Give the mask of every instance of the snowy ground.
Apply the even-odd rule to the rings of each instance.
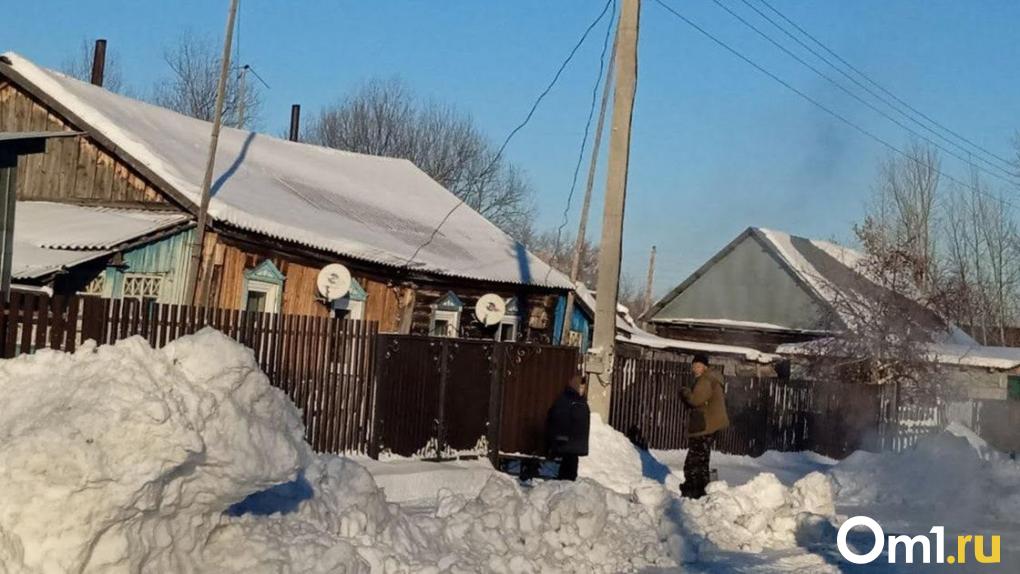
[[[947,534],[1001,534],[1002,564],[953,566],[953,572],[1016,572],[1020,557],[1020,466],[984,449],[977,437],[938,436],[901,455],[857,454],[840,463],[808,453],[769,453],[757,459],[714,454],[719,479],[702,501],[683,501],[675,495],[682,478],[683,452],[641,452],[597,419],[592,420],[592,455],[582,460],[579,482],[534,481],[525,484],[493,470],[485,460],[432,463],[408,460],[375,461],[314,455],[303,441],[299,413],[281,392],[270,387],[247,350],[214,331],[204,331],[155,352],[139,338],[100,348],[85,347],[73,355],[47,352],[0,363],[0,509],[0,574],[80,572],[909,572],[934,570],[923,565],[850,565],[840,559],[834,544],[836,528],[845,517],[863,513],[878,520],[889,533],[925,534],[935,524],[946,526]]]

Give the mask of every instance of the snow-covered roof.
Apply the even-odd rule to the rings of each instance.
[[[667,318],[658,320],[655,322],[666,324],[685,324],[724,327],[730,327],[743,329],[762,330],[779,330],[786,331],[790,328],[778,324],[717,318]]]
[[[49,202],[19,201],[16,205],[12,276],[17,279],[33,279],[108,255],[119,246],[127,244],[140,238],[184,223],[189,217],[179,213],[146,211],[75,205]]]
[[[994,347],[975,344],[931,343],[926,345],[928,359],[944,365],[966,366],[1002,370],[1010,370],[1020,367],[1020,348],[1006,347]],[[780,355],[811,356],[828,347],[825,339],[813,341],[783,344],[778,347],[776,351]]]
[[[648,332],[638,326],[626,306],[618,304],[616,321],[617,341],[659,350],[670,349],[692,353],[700,352],[710,354],[739,356],[748,361],[770,364],[780,356],[759,351],[753,348],[665,338]],[[574,289],[578,302],[593,315],[596,304],[596,293],[590,290],[579,281]]]
[[[343,256],[389,266],[404,267],[417,248],[428,241],[436,227],[460,200],[407,160],[355,154],[225,127],[220,134],[209,214],[216,222]],[[212,124],[104,90],[39,67],[15,53],[6,53],[13,71],[32,87],[66,108],[85,124],[77,127],[101,134],[119,149],[114,151],[132,158],[165,182],[177,195],[194,204],[199,202]],[[428,246],[423,249],[408,267],[422,272],[496,282],[537,285],[569,289],[570,282],[469,206],[463,205],[455,210]]]
[[[752,348],[746,347],[664,338],[637,328],[636,332],[617,334],[617,341],[630,343],[654,349],[671,349],[693,353],[701,352],[711,355],[733,355],[742,357],[746,360],[765,364],[769,364],[780,358],[778,355],[762,352]]]

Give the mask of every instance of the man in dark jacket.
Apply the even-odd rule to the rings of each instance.
[[[681,488],[683,496],[691,498],[699,498],[704,496],[706,487],[710,480],[710,454],[716,433],[728,427],[729,422],[726,410],[723,383],[721,377],[709,368],[709,360],[705,354],[696,354],[692,363],[692,371],[695,377],[694,386],[681,388],[682,398],[689,407],[688,432],[688,451],[684,466],[685,481]]]
[[[590,411],[584,393],[585,380],[578,375],[571,379],[570,384],[556,400],[548,412],[546,427],[547,450],[550,458],[557,458],[561,459],[558,478],[562,480],[577,480],[579,456],[587,456],[590,421]]]

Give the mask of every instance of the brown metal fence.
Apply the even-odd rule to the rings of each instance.
[[[499,452],[540,456],[544,450],[545,413],[571,377],[579,374],[579,357],[576,348],[529,344],[384,334],[380,335],[375,425],[377,441],[371,452],[437,458],[459,455],[488,455],[494,458]]]
[[[156,348],[210,325],[253,350],[256,360],[273,385],[283,390],[302,411],[309,443],[319,452],[367,451],[371,438],[370,420],[373,410],[373,374],[377,326],[375,322],[348,321],[331,318],[276,314],[158,304],[144,304],[137,299],[112,300],[89,297],[64,298],[14,292],[0,315],[0,347],[4,359],[46,348],[72,352],[88,338],[107,345],[132,336],[141,336]]]

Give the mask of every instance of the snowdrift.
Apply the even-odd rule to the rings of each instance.
[[[827,524],[833,512],[828,479],[812,474],[788,489],[768,474],[738,488],[715,482],[701,501],[681,501],[677,496],[678,476],[595,417],[592,428],[592,455],[581,462],[582,479],[575,483],[544,481],[524,485],[502,474],[489,477],[476,497],[441,490],[434,510],[406,509],[390,502],[366,469],[351,459],[314,455],[304,441],[299,410],[259,370],[250,351],[210,328],[156,351],[139,337],[108,346],[85,345],[73,355],[46,351],[0,363],[0,392],[7,402],[0,412],[0,573],[97,572],[625,572],[689,561],[705,547],[756,552],[795,545],[807,525]]]
[[[72,355],[48,351],[0,363],[0,394],[6,398],[0,414],[0,556],[9,572],[187,571],[226,521],[219,511],[249,494],[294,477],[310,458],[297,411],[283,393],[270,387],[248,351],[215,332],[209,331],[171,343],[164,351],[153,351],[142,338],[127,339],[114,346],[85,346]]]
[[[283,393],[271,387],[249,351],[214,330],[206,330],[154,351],[139,337],[102,347],[84,346],[72,355],[47,351],[0,363],[0,390],[6,401],[0,420],[0,572],[348,572],[451,571],[534,572],[551,569],[582,572],[617,572],[673,564],[657,533],[657,519],[646,506],[588,480],[570,484],[551,482],[522,487],[506,476],[492,476],[478,496],[470,499],[444,491],[434,514],[408,513],[390,502],[365,469],[349,459],[313,455],[304,441],[299,412]]]
[[[902,507],[915,517],[931,517],[924,520],[945,519],[946,509],[951,507],[954,520],[966,523],[991,518],[1012,522],[1020,512],[1020,463],[990,454],[992,450],[970,431],[951,424],[947,431],[922,438],[915,447],[898,454],[876,454],[858,451],[837,464],[831,471],[837,494],[842,504],[858,506],[875,505]]]
[[[831,522],[835,514],[831,482],[825,475],[815,472],[806,476],[790,487],[785,487],[772,473],[762,473],[743,485],[731,487],[724,482],[714,482],[708,486],[706,496],[700,499],[683,501],[678,511],[680,531],[687,534],[688,548],[692,544],[700,551],[705,540],[717,549],[758,553],[768,549],[787,549],[817,542],[829,532],[834,532]]]

